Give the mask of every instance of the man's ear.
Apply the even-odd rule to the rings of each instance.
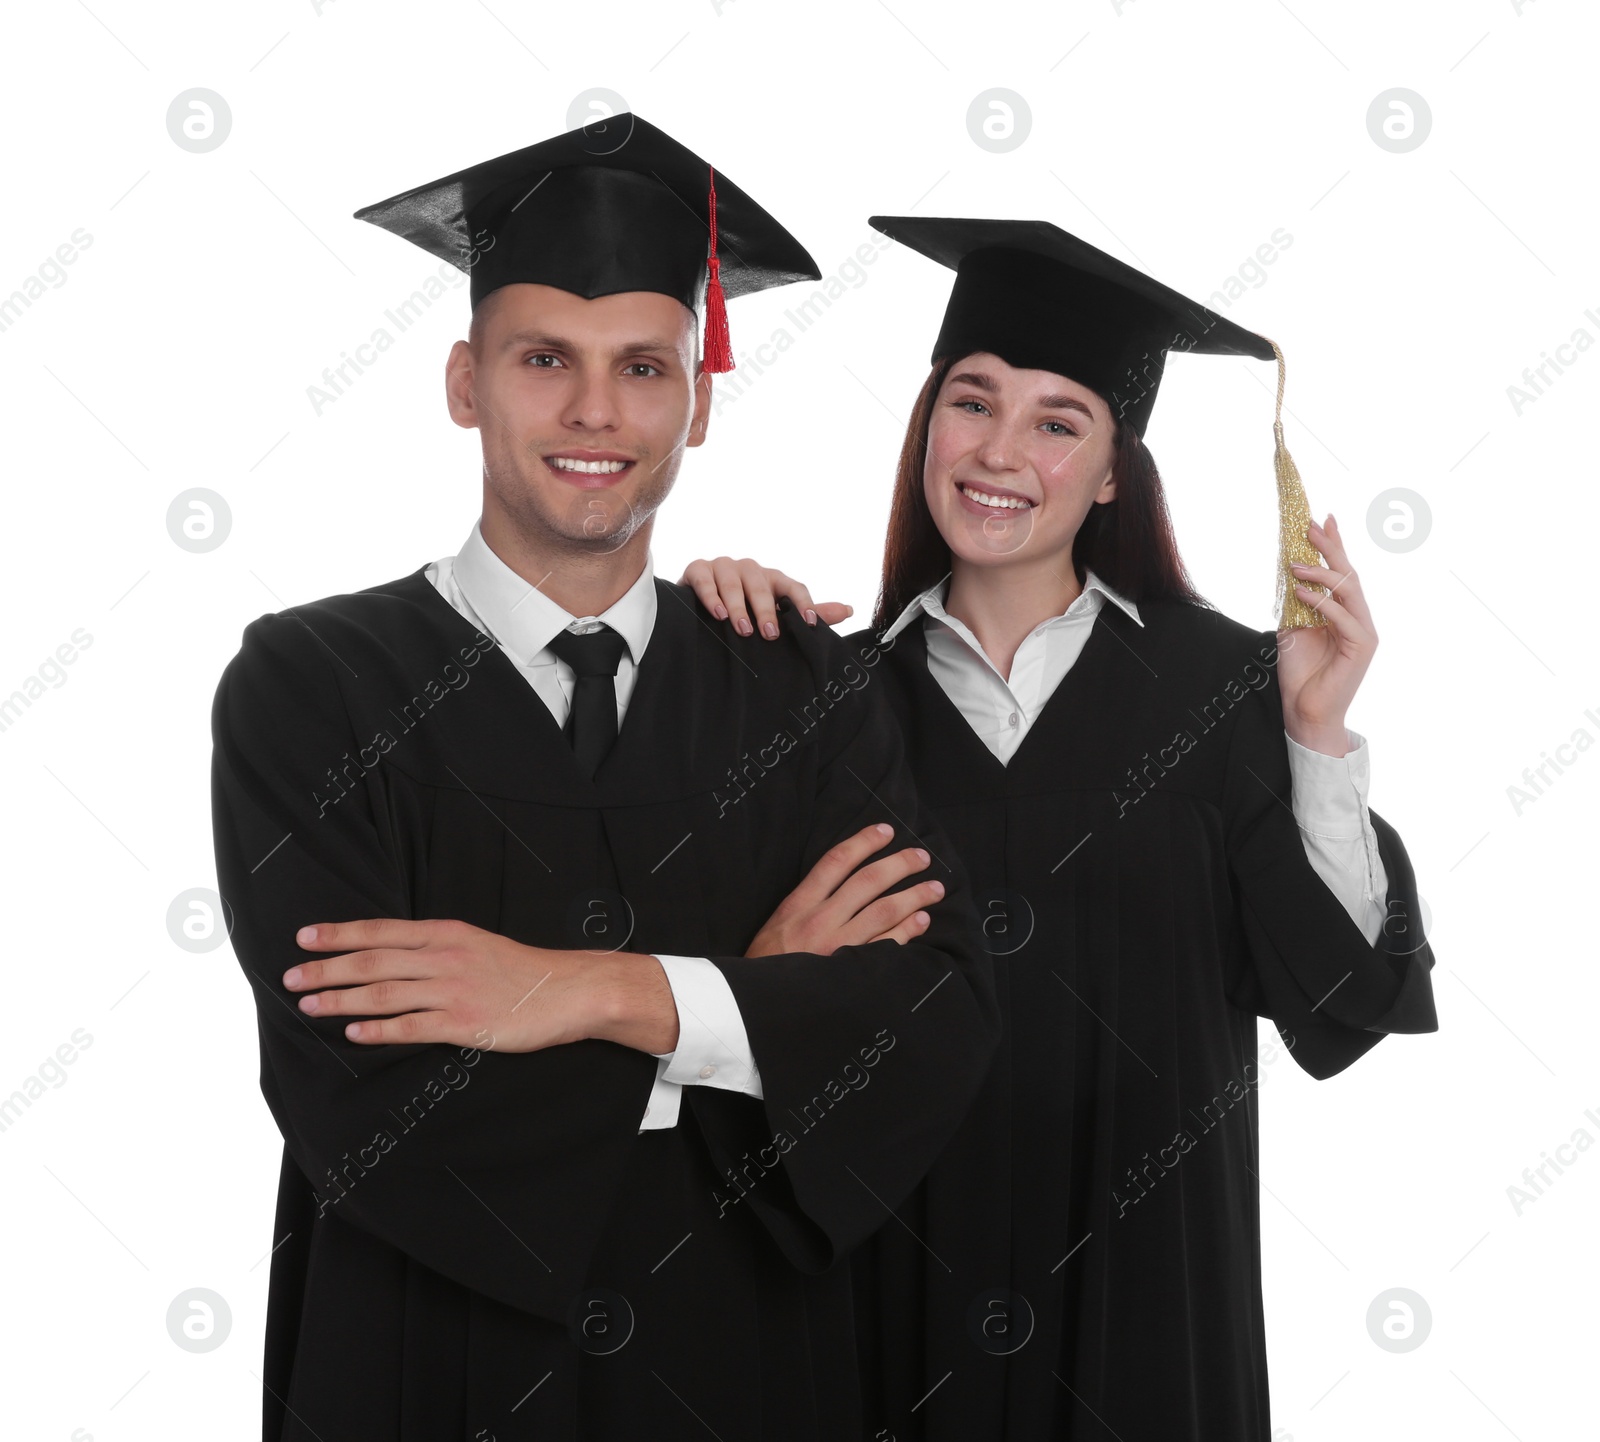
[[[688,434],[685,444],[690,447],[699,446],[704,442],[711,414],[713,375],[705,371],[702,365],[697,365],[694,387],[694,405]]]
[[[478,428],[479,422],[473,388],[474,357],[469,341],[459,340],[454,343],[447,359],[445,371],[445,385],[447,406],[451,419],[462,428]]]

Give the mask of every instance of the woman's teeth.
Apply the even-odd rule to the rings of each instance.
[[[614,474],[624,469],[631,462],[623,461],[587,461],[573,458],[559,457],[551,457],[547,462],[552,468],[575,472],[598,474]]]
[[[982,505],[1005,508],[1020,509],[1031,508],[1033,503],[1022,498],[994,496],[961,483],[960,488],[965,495]]]

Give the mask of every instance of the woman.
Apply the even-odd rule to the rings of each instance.
[[[1267,1439],[1270,1432],[1260,1273],[1256,1016],[1272,1018],[1289,1053],[1316,1078],[1334,1075],[1389,1033],[1437,1029],[1411,870],[1397,834],[1360,801],[1365,745],[1343,722],[1377,642],[1370,613],[1334,521],[1302,531],[1328,564],[1293,564],[1295,602],[1280,641],[1209,610],[1190,584],[1171,535],[1159,475],[1142,438],[1167,349],[1273,356],[1277,348],[1054,227],[1036,223],[873,219],[874,226],[958,270],[956,284],[900,457],[874,626],[850,638],[899,715],[918,785],[969,869],[995,959],[1006,1032],[984,1090],[928,1179],[855,1260],[869,1436],[942,1438]],[[692,564],[684,578],[714,612],[773,622],[773,594],[840,620],[784,575],[727,559]],[[1280,479],[1287,509],[1298,487],[1279,429]]]

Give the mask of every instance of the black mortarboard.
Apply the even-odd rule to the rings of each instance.
[[[1238,355],[1279,362],[1278,417],[1274,427],[1280,510],[1279,608],[1282,626],[1325,624],[1321,615],[1295,597],[1288,561],[1321,562],[1304,534],[1311,518],[1300,478],[1283,441],[1281,418],[1284,373],[1282,352],[1273,342],[1242,327],[1051,223],[1031,220],[873,216],[868,223],[886,235],[957,272],[931,360],[988,352],[1019,368],[1048,370],[1074,380],[1101,395],[1119,422],[1144,435],[1169,351]]]
[[[621,113],[476,165],[358,210],[354,218],[370,221],[469,273],[471,306],[502,285],[519,282],[549,285],[589,298],[640,289],[668,294],[695,311],[705,297],[707,330],[704,366],[714,372],[733,368],[721,300],[821,275],[810,254],[775,218],[686,147],[635,114]]]

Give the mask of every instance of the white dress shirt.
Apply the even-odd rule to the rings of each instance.
[[[492,637],[551,712],[558,726],[565,725],[576,681],[572,668],[549,648],[549,641],[564,629],[582,635],[605,623],[623,637],[627,648],[619,662],[615,685],[620,731],[642,657],[655,625],[657,603],[651,557],[633,586],[600,616],[573,617],[503,562],[487,545],[476,522],[459,555],[438,560],[427,568],[426,578],[461,615]],[[668,979],[678,1014],[680,1035],[674,1052],[658,1055],[658,1071],[640,1129],[664,1129],[677,1125],[683,1084],[707,1085],[761,1097],[760,1080],[739,1008],[724,974],[707,958],[655,955]]]
[[[1008,679],[1000,674],[968,626],[945,610],[949,577],[912,600],[884,633],[880,645],[890,641],[919,615],[923,617],[929,671],[994,755],[1008,764],[1042,709],[1080,655],[1104,603],[1111,601],[1142,627],[1138,608],[1089,570],[1082,593],[1061,614],[1038,624],[1017,648]],[[1368,939],[1375,944],[1385,920],[1387,881],[1368,812],[1369,759],[1365,738],[1347,731],[1352,749],[1342,758],[1307,749],[1286,735],[1292,779],[1292,807],[1310,863]]]

